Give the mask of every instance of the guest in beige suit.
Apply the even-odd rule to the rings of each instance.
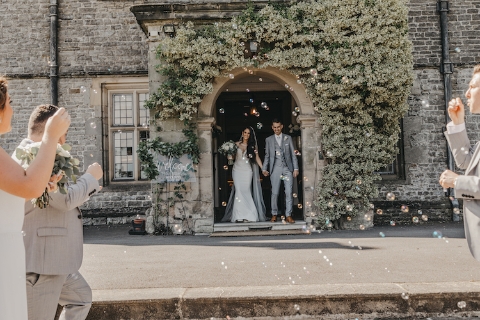
[[[464,175],[459,175],[449,170],[444,171],[440,177],[439,183],[445,188],[455,188],[455,198],[462,198],[464,204],[463,209],[464,225],[466,238],[471,252],[475,259],[480,260],[480,146],[478,142],[472,147],[468,138],[465,125],[465,108],[460,98],[456,98],[449,101],[448,113],[452,121],[447,124],[447,129],[445,135],[452,151],[457,166],[465,171]],[[469,88],[465,94],[470,113],[475,114],[480,114],[480,65],[475,65],[472,78],[469,84]]]
[[[78,207],[88,200],[91,195],[100,190],[98,180],[102,178],[103,172],[100,164],[94,163],[88,167],[85,174],[78,178],[76,184],[69,185],[67,194],[50,192],[51,199],[49,205],[44,209],[35,208],[29,200],[25,204],[25,218],[23,226],[26,255],[26,279],[28,314],[29,320],[54,320],[58,303],[64,307],[59,319],[66,320],[82,320],[86,318],[92,303],[92,294],[89,285],[78,271],[81,265],[83,256],[83,229],[81,212]],[[41,140],[46,122],[59,108],[51,105],[43,105],[36,108],[30,117],[28,128],[28,138],[23,140],[21,146]],[[65,143],[66,134],[58,140],[60,144]]]

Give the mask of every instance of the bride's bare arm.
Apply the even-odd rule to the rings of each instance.
[[[60,108],[47,122],[45,133],[43,137],[41,146],[36,157],[26,171],[10,157],[4,149],[0,148],[0,189],[18,197],[29,198],[34,198],[40,196],[44,191],[51,176],[55,157],[58,139],[66,132],[70,123],[70,117],[64,108]]]
[[[261,170],[263,166],[262,163],[262,162],[258,154],[258,152],[256,148],[257,153],[256,151],[256,161],[258,165],[260,168]]]

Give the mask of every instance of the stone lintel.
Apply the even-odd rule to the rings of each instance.
[[[148,31],[145,24],[154,22],[161,23],[174,23],[181,20],[186,21],[191,20],[202,21],[230,19],[234,16],[238,15],[245,10],[250,2],[235,2],[185,3],[170,3],[166,2],[157,4],[151,4],[135,5],[130,7],[130,11],[135,15],[137,21],[146,35],[148,36]],[[263,0],[251,1],[255,6],[258,11],[270,2]],[[281,0],[276,2],[281,2],[290,3],[290,1]]]
[[[297,121],[300,123],[301,127],[315,127],[315,124],[318,118],[318,116],[313,114],[302,114],[297,117]]]
[[[197,121],[198,130],[203,131],[207,131],[211,130],[212,126],[215,122],[215,118],[213,117],[200,117],[202,118],[198,118]]]

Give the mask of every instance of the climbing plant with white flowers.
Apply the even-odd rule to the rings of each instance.
[[[413,81],[412,45],[408,38],[407,11],[406,0],[320,0],[316,1],[296,1],[289,4],[272,2],[262,8],[256,8],[252,3],[238,17],[208,25],[195,25],[190,21],[178,27],[176,37],[165,39],[157,49],[159,61],[158,71],[167,78],[146,104],[159,119],[178,118],[187,122],[194,122],[199,104],[204,96],[212,92],[214,78],[232,76],[229,71],[241,67],[247,69],[273,67],[286,70],[296,76],[312,100],[322,126],[322,151],[327,163],[318,184],[316,204],[321,219],[336,219],[343,214],[355,215],[369,204],[369,200],[378,196],[378,189],[374,182],[381,178],[375,172],[393,161],[397,153],[397,143],[400,132],[400,121],[407,109],[406,101]],[[253,57],[244,53],[253,38],[258,43],[258,52]]]

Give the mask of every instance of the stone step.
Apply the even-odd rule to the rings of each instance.
[[[223,232],[230,232],[249,231],[253,232],[266,231],[284,231],[293,230],[300,231],[304,230],[306,226],[306,222],[303,220],[296,220],[294,224],[288,223],[277,222],[273,223],[269,221],[263,222],[257,222],[235,223],[228,222],[216,223],[214,225],[214,233]]]

